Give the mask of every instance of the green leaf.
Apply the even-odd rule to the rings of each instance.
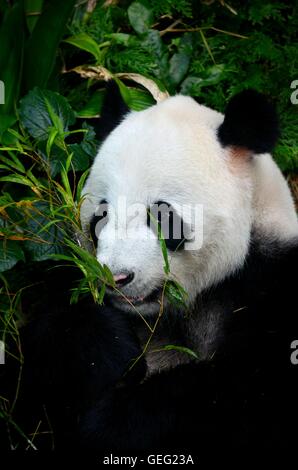
[[[80,200],[82,196],[81,196],[84,185],[87,177],[88,177],[90,170],[91,169],[89,169],[85,171],[80,178],[76,188],[76,201],[78,204]]]
[[[192,350],[186,347],[173,345],[167,345],[160,349],[163,350],[168,351],[173,350],[177,350],[177,351],[185,353],[196,359],[199,359],[198,355]]]
[[[177,86],[181,81],[184,77],[188,70],[190,62],[190,56],[182,52],[177,52],[179,53],[174,54],[170,60],[169,75],[171,81],[174,86]]]
[[[189,95],[195,95],[200,92],[201,88],[207,86],[216,85],[227,77],[226,72],[229,72],[224,64],[217,64],[219,65],[214,65],[208,68],[205,72],[203,77],[196,77],[190,76],[186,78],[183,82],[181,86],[181,93]]]
[[[104,284],[102,284],[96,300],[97,300],[97,303],[101,305],[103,303],[104,297],[106,290],[106,285]]]
[[[50,224],[51,220],[50,208],[48,204],[44,202],[37,202],[31,212],[31,216],[28,220],[27,225],[27,229],[36,239],[36,241],[30,240],[24,242],[24,249],[29,253],[30,257],[33,261],[43,261],[51,258],[53,254],[60,254],[64,252],[63,243],[65,239],[65,235],[61,227],[56,224]]]
[[[105,37],[109,39],[112,39],[114,43],[127,47],[130,47],[138,44],[138,41],[136,37],[132,35],[123,33],[112,33],[110,34],[106,34]]]
[[[31,136],[39,140],[47,140],[51,134],[53,126],[57,128],[58,132],[62,131],[66,132],[70,126],[75,122],[75,117],[74,113],[66,99],[57,93],[47,90],[42,90],[36,87],[26,95],[20,102],[20,109],[19,111],[21,124],[27,129]]]
[[[72,144],[68,146],[70,150],[73,154],[72,161],[72,168],[76,171],[85,171],[90,165],[90,158],[88,154],[84,151],[81,144]]]
[[[21,162],[16,156],[13,152],[10,152],[7,159],[7,157],[1,155],[1,161],[10,167],[22,173],[24,173],[26,172],[25,168]]]
[[[0,272],[6,271],[16,265],[18,261],[25,261],[24,253],[21,247],[19,242],[12,240],[0,240]]]
[[[15,174],[15,175],[4,176],[0,178],[0,181],[7,182],[15,183],[20,184],[31,187],[34,185],[32,181],[31,181],[27,178],[23,176]]]
[[[80,144],[69,144],[68,146],[69,150],[73,153],[72,162],[72,166],[74,170],[79,171],[83,171],[90,167],[90,161],[92,161],[95,156],[97,152],[98,145],[98,141],[96,139],[95,133],[91,125],[84,123],[83,124],[82,128],[88,131],[84,133],[84,138]]]
[[[110,286],[115,287],[115,282],[112,273],[107,265],[103,265],[103,269],[105,276],[106,281]]]
[[[88,52],[92,54],[95,58],[97,62],[101,62],[101,51],[99,46],[96,42],[92,37],[85,33],[81,33],[74,36],[71,36],[63,41]]]
[[[132,99],[130,90],[122,81],[117,78],[115,78],[115,80],[118,86],[122,97],[125,102],[130,109],[132,104]]]
[[[171,302],[179,306],[186,306],[186,300],[188,296],[187,292],[184,289],[179,283],[174,280],[168,280],[165,286],[165,294],[169,300]]]
[[[152,215],[151,211],[148,211],[149,216],[155,227],[157,231],[158,238],[161,248],[164,261],[164,267],[163,267],[165,274],[169,274],[170,272],[170,268],[167,249],[164,237],[161,228],[161,226],[156,218]]]
[[[156,30],[149,30],[143,35],[141,44],[143,48],[147,50],[153,56],[155,64],[155,72],[156,78],[162,81],[163,87],[159,86],[162,91],[165,83],[168,85],[169,75],[169,55],[168,50],[162,40],[158,31]]]
[[[17,119],[15,115],[13,114],[1,115],[1,111],[0,113],[0,139],[1,143],[6,143],[7,139],[6,138],[6,133],[5,131],[7,130],[16,123]],[[1,107],[4,105],[0,105],[0,111],[1,109]]]
[[[140,111],[148,108],[156,103],[151,94],[150,93],[139,89],[131,88],[129,89],[130,93],[130,109],[134,110],[135,111]]]
[[[153,13],[145,4],[137,1],[135,1],[129,6],[128,11],[128,16],[130,23],[133,28],[138,34],[142,34],[148,31],[153,22],[154,18]]]
[[[52,0],[45,3],[43,10],[26,45],[24,65],[24,84],[27,91],[31,90],[35,86],[45,88],[54,66],[56,59],[57,48],[62,37],[69,17],[77,0]]]
[[[100,113],[102,107],[104,96],[104,91],[102,90],[96,90],[93,94],[90,99],[81,110],[76,113],[77,116],[81,118],[90,118],[97,117],[101,114]]]
[[[163,237],[161,233],[160,233],[159,237],[159,241],[160,243],[163,256],[165,264],[164,266],[164,270],[165,274],[169,274],[170,270],[169,262],[168,257],[167,249],[164,238]]]

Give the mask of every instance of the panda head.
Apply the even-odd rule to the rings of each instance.
[[[107,97],[102,114],[102,128],[105,138],[96,157],[84,189],[81,217],[84,229],[91,232],[99,262],[108,265],[114,276],[118,292],[111,292],[111,299],[115,306],[127,311],[137,310],[143,314],[155,312],[159,309],[158,299],[166,277],[164,266],[165,262],[157,232],[157,222],[159,221],[167,248],[170,267],[170,277],[180,283],[188,293],[188,301],[191,305],[202,290],[220,281],[242,266],[248,251],[254,219],[254,155],[271,151],[277,136],[277,122],[275,112],[262,95],[253,91],[246,91],[234,97],[229,104],[225,116],[198,103],[190,97],[178,96],[171,97],[143,111],[127,113],[119,95],[112,89]],[[129,299],[130,303],[124,301],[119,292]]]

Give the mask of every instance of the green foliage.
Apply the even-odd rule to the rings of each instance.
[[[35,86],[46,87],[55,63],[57,48],[65,29],[66,23],[72,11],[76,0],[52,0],[44,3],[41,14],[34,28],[25,45],[24,62],[24,86],[26,91]]]
[[[65,39],[65,42],[84,50],[92,54],[94,57],[97,63],[101,63],[102,59],[101,47],[97,43],[92,37],[85,33],[81,33],[74,36],[68,37],[70,38]]]
[[[62,2],[58,0],[53,0],[46,2],[35,0],[26,0],[24,5],[23,0],[17,0],[11,5],[7,2],[0,27],[0,79],[5,83],[5,104],[0,106],[0,138],[7,128],[13,125],[16,120],[15,110],[21,93],[30,90],[34,85],[45,87],[48,82],[55,63],[57,48],[63,34],[65,26],[74,5],[75,0],[66,0]],[[29,20],[28,16],[32,10],[41,14]],[[59,15],[56,14],[59,8]]]
[[[186,347],[179,346],[173,345],[167,345],[162,348],[158,350],[153,351],[156,352],[164,350],[162,351],[169,351],[174,350],[187,354],[193,358],[197,359],[199,358],[197,354],[192,350]]]
[[[82,278],[71,294],[71,301],[76,302],[79,296],[89,292],[97,303],[103,303],[106,286],[115,288],[112,276],[107,266],[101,266],[92,253],[83,249],[81,242],[92,245],[80,225],[81,192],[99,143],[96,139],[93,119],[100,115],[104,94],[102,79],[113,76],[125,101],[132,110],[139,111],[156,102],[149,92],[133,84],[135,73],[152,80],[171,94],[180,93],[197,97],[199,102],[223,112],[228,98],[249,86],[266,93],[276,102],[281,119],[281,136],[274,155],[281,169],[288,173],[298,171],[298,144],[297,140],[298,106],[291,103],[291,82],[298,79],[297,31],[298,27],[298,6],[296,1],[278,2],[257,0],[242,1],[146,0],[114,2],[96,1],[94,10],[90,11],[91,2],[76,2],[72,0],[17,0],[10,2],[0,0],[0,79],[5,85],[5,104],[0,104],[0,229],[0,339],[11,336],[19,352],[20,374],[23,360],[19,342],[17,322],[25,320],[21,302],[23,295],[31,300],[36,286],[31,286],[34,271],[44,272],[46,265],[72,264],[82,272]],[[178,308],[185,307],[188,295],[171,273],[171,263],[162,234],[158,232],[166,280],[162,293],[160,313],[153,326],[143,319],[150,334],[144,349],[145,354],[162,314],[165,297]],[[29,447],[36,448],[13,420],[12,415],[18,391],[12,404],[0,395],[0,416],[25,439]],[[195,353],[181,346],[167,345],[166,350],[176,349],[196,357]],[[122,73],[130,79],[129,85],[124,82]]]
[[[129,21],[136,33],[141,34],[146,33],[150,28],[153,23],[154,16],[153,15],[153,11],[144,3],[138,1],[134,1],[128,8],[128,15]]]
[[[65,98],[57,93],[46,90],[42,90],[36,87],[26,95],[20,102],[19,116],[21,125],[27,130],[31,137],[35,138],[38,141],[47,140],[51,134],[53,128],[56,132],[56,136],[63,137],[68,130],[70,125],[74,124],[75,118],[74,113]]]
[[[17,241],[9,240],[0,240],[0,272],[8,270],[15,266],[18,261],[25,261],[24,253],[20,245]]]
[[[85,2],[76,5],[70,0],[64,2],[35,0],[17,1],[12,5],[1,3],[3,17],[0,27],[1,50],[0,55],[1,80],[5,81],[6,102],[0,108],[0,133],[2,137],[0,179],[3,185],[1,200],[1,220],[0,271],[14,270],[15,267],[47,260],[53,256],[68,256],[74,249],[64,240],[79,229],[79,194],[98,145],[93,127],[87,119],[99,116],[104,96],[103,86],[92,75],[58,74],[61,60],[66,70],[84,69],[84,64],[107,69],[110,75],[121,73],[138,73],[153,80],[171,93],[181,93],[198,97],[199,101],[220,111],[224,110],[228,97],[245,88],[253,87],[266,92],[276,101],[281,115],[282,135],[275,152],[276,161],[285,172],[294,171],[298,169],[297,120],[297,106],[290,104],[290,82],[297,78],[298,63],[297,52],[297,3],[265,2],[254,0],[245,4],[236,0],[230,5],[215,1],[211,2],[138,0],[120,3],[98,1],[93,12],[87,11]],[[126,86],[120,78],[114,77],[124,99],[131,109],[138,111],[154,103],[151,93],[133,86]],[[164,294],[177,303],[183,304],[186,295],[169,277]],[[160,242],[165,264],[165,274],[170,276],[170,266],[164,241],[160,233]],[[39,11],[39,15],[30,19],[31,11]],[[57,70],[55,80],[50,79],[53,70]],[[68,30],[64,27],[68,18]]]
[[[244,3],[239,0],[235,0],[229,5],[223,2],[196,2],[189,0],[180,0],[173,2],[166,0],[137,0],[128,4],[128,8],[120,3],[106,7],[102,2],[98,3],[93,13],[83,21],[78,21],[78,13],[69,27],[73,34],[85,33],[95,40],[98,45],[104,45],[100,64],[108,68],[112,73],[121,72],[134,72],[159,80],[170,93],[180,93],[196,96],[200,102],[223,112],[227,101],[235,93],[250,87],[266,93],[276,102],[281,119],[282,129],[282,137],[275,151],[276,160],[284,171],[298,170],[298,156],[297,139],[292,139],[298,122],[297,109],[290,101],[291,90],[290,83],[297,78],[298,62],[296,33],[298,25],[297,3],[293,1],[285,3],[256,0]]]

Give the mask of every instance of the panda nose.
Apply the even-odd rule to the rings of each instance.
[[[113,276],[113,278],[117,287],[123,287],[128,284],[132,281],[134,277],[134,273],[132,272],[130,273],[120,273]]]

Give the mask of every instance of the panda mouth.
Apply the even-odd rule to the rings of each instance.
[[[135,296],[121,295],[113,296],[113,299],[119,302],[124,303],[132,304],[135,306],[142,304],[154,302],[158,302],[160,298],[162,292],[162,288],[156,288],[152,291],[146,296]]]

